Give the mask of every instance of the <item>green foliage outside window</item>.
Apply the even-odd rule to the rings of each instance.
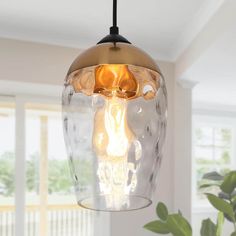
[[[206,183],[206,180],[202,178],[205,173],[213,171],[217,171],[223,175],[228,172],[229,173],[231,162],[232,130],[229,128],[215,127],[200,125],[199,127],[195,128],[194,133],[194,140],[195,154],[194,154],[196,174],[196,186],[198,199],[203,199],[204,197],[203,191],[200,187],[201,185]],[[211,189],[212,192],[216,193],[217,189],[213,186]],[[204,153],[207,151],[208,154]],[[215,154],[218,152],[218,155]]]
[[[70,193],[73,191],[69,169],[67,160],[53,159],[48,160],[48,190],[49,194],[54,193],[61,194],[65,194]],[[14,195],[14,168],[15,156],[13,152],[4,152],[0,157],[0,195],[7,197]],[[28,192],[32,192],[39,193],[39,154],[35,153],[26,161],[26,188]],[[89,175],[89,173],[87,177],[86,175],[83,180],[85,184]],[[86,163],[83,163],[83,166],[86,166]]]
[[[14,193],[14,161],[15,157],[14,153],[10,152],[5,152],[4,154],[0,156],[0,194],[6,196],[12,196]]]

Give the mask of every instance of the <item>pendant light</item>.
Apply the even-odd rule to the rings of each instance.
[[[165,137],[167,118],[167,97],[164,79],[154,60],[147,54],[133,45],[126,39],[119,34],[117,24],[117,1],[113,0],[113,25],[110,29],[110,34],[97,43],[97,45],[88,49],[79,55],[72,64],[66,77],[62,100],[64,135],[69,159],[69,163],[75,187],[75,192],[78,204],[85,208],[106,211],[125,211],[143,208],[151,204],[152,195],[155,189],[157,176],[162,156],[162,149]]]

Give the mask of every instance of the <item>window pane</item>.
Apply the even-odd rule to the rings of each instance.
[[[216,171],[223,174],[231,168],[232,160],[233,157],[232,152],[232,145],[233,129],[228,124],[216,122],[218,117],[212,117],[208,121],[204,122],[200,121],[201,122],[195,121],[193,133],[193,146],[195,166],[195,182],[194,186],[196,186],[195,190],[197,199],[197,204],[201,204],[202,200],[206,199],[203,193],[205,189],[198,188],[203,184],[208,183],[208,180],[201,180],[204,174],[212,171]],[[217,193],[218,190],[215,186],[210,189],[206,189],[210,192]],[[205,116],[204,119],[208,120]]]
[[[39,116],[36,111],[32,110],[26,110],[26,204],[28,205],[32,205],[39,204],[39,168],[40,148],[40,121]]]
[[[206,149],[206,147],[196,146],[195,149],[195,155],[196,163],[199,164],[214,164],[214,161],[213,152],[212,148],[207,147]]]
[[[5,201],[0,201],[0,205],[4,202],[9,203],[7,204],[13,203],[14,187],[14,163],[15,155],[14,151],[15,139],[15,124],[14,109],[9,107],[5,107],[0,102],[0,131],[1,129],[0,136],[0,191],[0,196],[4,197]]]
[[[194,133],[194,135],[195,145],[204,146],[209,146],[213,145],[213,131],[212,127],[210,127],[203,125],[199,125],[195,128]]]
[[[61,114],[62,113],[58,112],[48,117],[48,155],[49,159],[48,168],[48,191],[49,195],[48,198],[49,204],[67,203],[68,204],[75,203],[75,196],[73,192],[73,187],[70,174],[65,146],[63,137],[62,122]],[[54,137],[57,133],[56,138]]]
[[[11,103],[0,101],[0,220],[1,218],[0,225],[0,235],[3,236],[13,235],[14,231],[14,196],[15,186],[14,182],[15,156],[15,112],[14,103]]]
[[[231,161],[231,150],[227,148],[215,148],[214,152],[215,160],[216,164],[218,165],[222,164],[226,164],[230,165]]]
[[[197,166],[196,171],[196,180],[197,184],[196,186],[197,194],[197,198],[199,199],[203,199],[205,198],[203,194],[204,192],[204,190],[199,188],[201,187],[200,186],[205,183],[207,182],[203,180],[202,179],[202,178],[204,174],[215,170],[212,167],[208,166],[203,167],[199,166]]]
[[[224,147],[229,148],[231,146],[232,138],[232,133],[231,129],[223,128],[215,128],[215,142],[216,146],[220,147]]]
[[[26,201],[27,205],[26,210],[27,229],[26,236],[42,236],[47,236],[58,235],[56,236],[73,235],[93,236],[94,218],[94,213],[80,208],[76,203],[73,186],[68,165],[68,162],[64,144],[60,106],[47,104],[27,104],[26,109],[26,141],[27,158],[26,179],[27,183],[26,190]]]

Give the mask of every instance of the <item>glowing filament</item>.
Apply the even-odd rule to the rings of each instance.
[[[104,106],[97,111],[95,115],[93,138],[93,144],[94,150],[98,159],[98,169],[97,173],[99,180],[100,191],[104,194],[107,206],[117,209],[121,209],[125,205],[129,205],[128,194],[135,189],[137,182],[136,173],[138,166],[134,167],[134,164],[128,161],[129,152],[132,144],[134,146],[132,155],[135,155],[137,161],[141,155],[141,144],[136,140],[134,135],[129,127],[127,120],[127,105],[128,101],[125,99],[125,95],[121,97],[121,92],[124,92],[124,86],[122,90],[119,86],[117,80],[122,81],[122,80],[126,81],[126,85],[134,85],[134,83],[129,82],[128,73],[126,69],[121,70],[117,67],[109,67],[109,71],[104,71],[103,67],[101,73],[104,74],[110,73],[114,77],[113,80],[112,85],[108,86],[103,90],[100,85],[99,88],[98,93],[109,95],[104,97],[105,102]],[[100,81],[106,81],[101,79],[98,74]],[[127,79],[123,79],[125,74]]]

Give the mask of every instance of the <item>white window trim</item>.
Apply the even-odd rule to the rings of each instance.
[[[15,100],[15,117],[17,117],[17,119],[15,119],[15,234],[24,235],[25,215],[25,121],[24,102],[18,95]],[[22,138],[17,138],[17,137],[21,137]]]

